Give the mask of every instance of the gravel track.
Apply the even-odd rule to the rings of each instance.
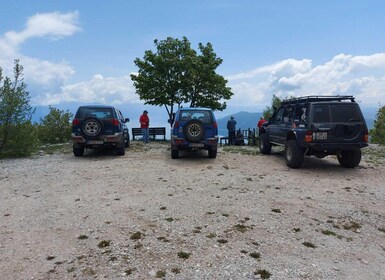
[[[270,156],[229,153],[220,147],[217,159],[208,159],[206,153],[187,154],[176,160],[171,159],[168,145],[156,142],[145,145],[134,142],[123,157],[104,152],[92,152],[79,159],[68,153],[35,156],[27,159],[0,160],[0,279],[263,279],[270,275],[270,279],[385,279],[385,169],[383,164],[377,165],[364,160],[357,169],[342,169],[335,158],[306,158],[303,168],[296,170],[287,168],[281,152],[275,152]]]

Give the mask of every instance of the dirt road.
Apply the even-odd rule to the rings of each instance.
[[[28,159],[0,160],[0,261],[1,279],[261,279],[345,279],[385,279],[385,166],[364,160],[357,169],[342,169],[334,157],[322,159],[308,158],[301,170],[287,169],[281,152],[266,156],[227,152],[221,148],[216,159],[208,159],[206,154],[193,154],[171,161],[168,145],[153,142],[145,146],[135,142],[123,157],[102,153],[92,153],[77,159],[70,153],[38,156]]]

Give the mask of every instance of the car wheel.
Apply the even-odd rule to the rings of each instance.
[[[122,143],[118,146],[116,148],[117,155],[121,156],[125,155],[125,150],[126,150],[124,137]]]
[[[130,144],[130,139],[128,134],[127,137],[127,138],[125,142],[125,147],[128,148],[129,148]]]
[[[293,140],[288,140],[285,147],[285,158],[287,166],[291,168],[298,168],[302,166],[304,159],[304,150],[298,144],[296,140],[292,139]]]
[[[259,148],[261,153],[264,154],[270,154],[272,146],[269,140],[267,135],[264,133],[260,135],[259,144]]]
[[[361,160],[361,150],[359,149],[355,149],[353,150],[343,151],[342,150],[340,154],[337,154],[337,158],[341,166],[348,168],[353,168],[359,165],[359,164]]]
[[[73,147],[73,153],[75,157],[79,157],[84,155],[84,146],[79,146],[81,147]]]
[[[196,142],[201,141],[205,134],[204,126],[202,122],[194,119],[195,120],[192,120],[188,121],[184,127],[184,135],[187,140],[191,142]]]
[[[208,153],[209,158],[216,158],[217,154],[217,149],[210,149],[209,148]]]
[[[81,125],[81,130],[84,137],[88,139],[93,139],[102,134],[103,130],[103,124],[100,120],[96,118],[95,118],[92,117],[84,119],[84,120]]]
[[[179,150],[171,149],[171,158],[174,159],[178,159],[179,155]]]

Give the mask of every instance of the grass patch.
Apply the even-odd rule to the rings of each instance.
[[[252,228],[249,226],[247,226],[242,224],[238,224],[233,227],[238,231],[243,233]]]
[[[302,244],[307,247],[312,248],[316,248],[318,247],[310,242],[303,242]]]
[[[321,232],[325,235],[332,236],[336,236],[338,235],[334,232],[329,230],[323,230]]]
[[[211,238],[215,238],[217,235],[214,233],[208,233],[210,234],[206,235],[206,237]]]
[[[271,210],[273,211],[272,212],[278,213],[282,213],[280,209],[275,208]]]
[[[190,257],[191,253],[189,253],[181,251],[182,252],[178,252],[178,254],[177,254],[179,258],[186,259],[188,259]]]
[[[173,222],[175,220],[171,217],[166,218],[164,219],[169,222]]]
[[[379,231],[385,233],[385,227],[381,227],[383,228],[378,228]]]
[[[103,240],[99,242],[98,247],[100,248],[104,248],[110,246],[111,241],[109,240]]]
[[[355,231],[362,227],[361,225],[354,221],[351,221],[351,222],[344,224],[343,227],[345,230],[350,230]]]
[[[162,270],[158,270],[160,271],[157,271],[156,276],[156,278],[164,278],[166,276],[166,272]]]
[[[260,152],[258,146],[227,146],[223,147],[223,149],[224,152],[241,154],[244,155],[256,155],[260,154]]]
[[[140,240],[142,237],[142,233],[138,231],[134,233],[130,236],[131,241],[132,240]]]
[[[81,235],[77,238],[80,240],[83,240],[88,239],[88,236],[86,235]]]
[[[249,254],[249,256],[256,259],[260,259],[261,255],[261,254],[257,252],[253,252]]]
[[[39,150],[44,152],[46,154],[50,154],[50,155],[59,153],[68,154],[72,152],[72,144],[68,142],[69,143],[53,144],[48,144],[41,146]]]
[[[228,240],[224,239],[218,239],[217,242],[223,244],[229,243],[228,242]]]
[[[182,271],[178,268],[172,268],[171,271],[172,272],[175,274],[178,274]]]
[[[258,270],[253,274],[256,275],[260,275],[261,279],[269,279],[271,277],[271,273],[266,270],[262,269],[264,270]]]

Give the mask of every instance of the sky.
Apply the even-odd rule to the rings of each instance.
[[[154,50],[154,39],[162,40],[168,37],[181,38],[185,35],[194,49],[198,50],[198,43],[212,43],[216,55],[224,60],[216,72],[226,78],[234,94],[225,111],[216,113],[217,117],[233,114],[239,111],[260,112],[271,103],[273,94],[281,97],[315,95],[354,95],[365,113],[374,116],[380,105],[385,105],[385,1],[367,0],[313,0],[198,0],[194,1],[166,0],[159,1],[141,0],[134,1],[126,0],[101,1],[79,0],[56,1],[48,0],[0,0],[0,66],[3,70],[3,76],[13,77],[12,70],[16,58],[24,68],[24,80],[27,84],[32,106],[50,106],[65,109],[81,103],[89,104],[98,103],[115,105],[135,120],[140,111],[146,109],[155,116],[168,120],[165,108],[144,105],[136,93],[129,75],[138,71],[134,63],[135,57],[143,58],[145,50]]]

